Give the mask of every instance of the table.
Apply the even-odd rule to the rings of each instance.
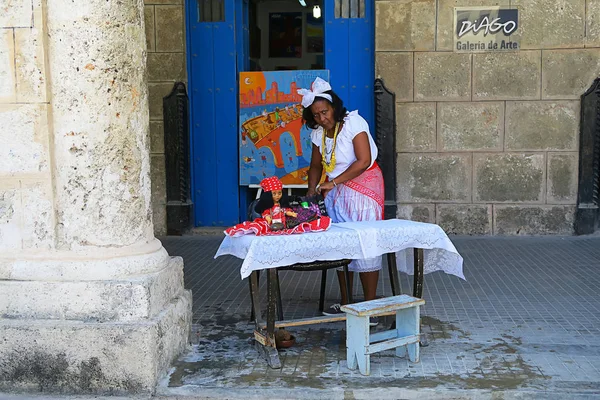
[[[462,258],[446,234],[438,225],[397,219],[379,221],[335,223],[325,232],[280,236],[261,236],[247,235],[239,237],[225,237],[214,257],[229,254],[244,260],[240,270],[242,279],[250,277],[256,328],[254,334],[259,352],[264,356],[271,367],[277,368],[281,366],[275,345],[274,328],[345,320],[345,315],[332,317],[328,316],[275,322],[275,317],[277,282],[276,278],[276,268],[299,263],[307,263],[319,260],[326,261],[346,259],[364,259],[387,255],[393,295],[399,294],[398,271],[415,275],[413,291],[413,296],[422,298],[423,275],[440,270],[464,279]],[[261,320],[260,303],[258,296],[258,272],[262,270],[267,270],[268,305],[266,323]]]

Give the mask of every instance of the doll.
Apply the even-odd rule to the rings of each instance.
[[[282,197],[282,182],[276,177],[264,178],[260,185],[265,192],[271,192],[273,202],[273,206],[262,213],[262,217],[266,220],[270,227],[273,231],[284,229],[286,228],[286,216],[297,218],[297,214],[290,209],[281,206],[280,201]]]

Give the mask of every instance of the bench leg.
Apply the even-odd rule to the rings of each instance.
[[[402,337],[420,334],[420,306],[416,306],[406,309],[398,310],[396,313],[396,325],[397,337]],[[396,349],[396,355],[399,357],[404,357],[408,351],[408,357],[411,362],[419,362],[419,342],[405,346],[401,346]]]
[[[354,370],[357,366],[361,374],[366,375],[370,375],[370,355],[365,354],[366,348],[369,344],[369,317],[359,317],[347,314],[347,336],[346,340],[347,350],[347,364],[349,369]]]

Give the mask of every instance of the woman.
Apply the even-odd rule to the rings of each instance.
[[[307,126],[313,129],[311,136],[312,142],[312,155],[308,175],[308,196],[319,192],[324,195],[327,211],[333,222],[364,221],[381,220],[383,215],[384,195],[384,184],[381,171],[376,162],[377,148],[370,134],[367,122],[355,111],[348,113],[341,100],[331,89],[330,84],[317,77],[312,86],[312,90],[301,89],[297,92],[302,95],[303,117]],[[375,298],[381,263],[381,256],[373,259],[361,260],[353,260],[349,266],[350,273],[349,278],[352,286],[353,272],[358,272],[361,280],[365,300],[371,300]],[[348,299],[343,271],[337,271],[341,294],[341,304],[347,304]],[[330,315],[341,313],[340,304],[335,304],[323,314]],[[327,177],[324,183],[318,186],[324,168]]]

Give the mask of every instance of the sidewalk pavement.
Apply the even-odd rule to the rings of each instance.
[[[425,276],[424,293],[425,305],[422,309],[422,331],[429,341],[429,347],[421,347],[421,362],[412,364],[395,356],[392,350],[371,356],[371,375],[367,377],[346,368],[345,323],[334,323],[287,329],[298,338],[294,346],[281,352],[282,369],[270,369],[254,348],[252,338],[253,326],[249,323],[250,303],[247,280],[242,281],[238,272],[242,261],[229,256],[212,259],[223,237],[213,234],[163,238],[162,242],[171,255],[181,255],[185,260],[185,286],[193,291],[194,324],[191,349],[179,359],[157,388],[155,398],[174,399],[528,399],[600,399],[600,236],[574,237],[450,237],[464,259],[465,281],[438,271]],[[317,316],[320,272],[285,272],[280,273],[285,319]],[[339,293],[335,276],[331,271],[327,288],[329,305],[336,301]],[[392,295],[385,266],[377,289],[380,296]],[[402,293],[412,293],[412,277],[401,274]],[[5,396],[0,399],[55,398],[59,397]],[[384,330],[392,320],[388,318],[373,329]],[[261,279],[261,294],[266,297],[265,279]],[[362,293],[359,284],[355,281],[354,294]]]
[[[451,237],[464,260],[465,281],[438,271],[425,276],[424,295],[427,304],[422,309],[422,327],[430,346],[421,348],[421,362],[413,364],[395,357],[393,349],[371,356],[371,376],[366,377],[346,368],[345,323],[334,323],[287,329],[298,338],[296,345],[281,352],[282,369],[270,369],[253,347],[247,279],[242,281],[239,274],[240,260],[230,256],[213,258],[222,236],[165,237],[162,242],[170,254],[184,257],[186,286],[194,292],[194,321],[193,348],[176,362],[170,374],[158,387],[157,394],[163,396],[186,396],[202,398],[298,398],[302,399],[473,398],[600,398],[600,236],[574,237]],[[285,318],[303,318],[318,315],[320,273],[286,271],[280,274]],[[385,266],[377,290],[382,297],[392,295]],[[339,293],[334,273],[329,273],[328,286],[329,303],[335,302]],[[412,277],[401,274],[402,293],[412,293]],[[375,329],[384,330],[392,322],[389,317]],[[362,293],[356,281],[354,293]],[[266,292],[264,278],[261,289],[264,297]]]

